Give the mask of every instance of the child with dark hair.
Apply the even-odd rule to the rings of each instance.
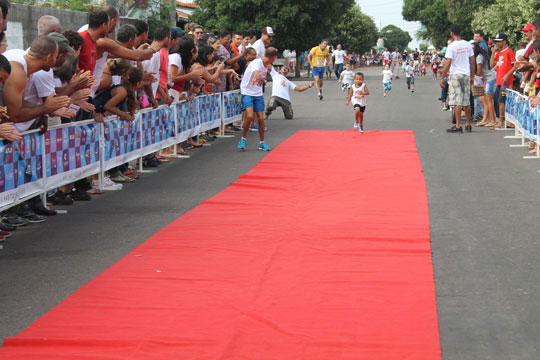
[[[94,100],[94,104],[98,113],[110,113],[116,115],[121,119],[127,121],[132,121],[135,119],[134,114],[138,107],[138,103],[136,95],[136,91],[142,88],[143,80],[143,74],[141,70],[132,66],[126,72],[122,79],[121,84],[113,86],[97,94]]]

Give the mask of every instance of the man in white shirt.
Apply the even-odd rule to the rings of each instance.
[[[401,55],[398,48],[395,48],[393,52],[391,54],[391,67],[390,69],[393,74],[397,74],[398,70],[399,72],[400,65]]]
[[[449,72],[450,75],[448,80],[449,88],[449,106],[455,106],[455,112],[456,124],[446,131],[450,133],[464,133],[461,124],[461,110],[464,109],[466,117],[466,126],[465,131],[472,132],[471,121],[470,93],[475,77],[470,75],[475,73],[474,68],[474,53],[471,44],[461,38],[461,28],[457,25],[452,25],[450,31],[453,41],[448,47],[445,54],[445,66],[442,73],[440,85],[444,89],[444,79]]]
[[[262,60],[265,54],[265,48],[269,46],[271,42],[274,35],[275,35],[272,28],[268,26],[267,26],[262,29],[262,31],[261,38],[256,41],[255,42],[252,46],[252,47],[256,49],[257,53],[257,58]]]
[[[301,92],[313,87],[314,81],[307,85],[299,87],[297,86],[286,78],[289,71],[288,66],[283,66],[278,74],[273,68],[270,73],[272,77],[272,96],[269,101],[265,113],[265,118],[266,120],[269,116],[278,106],[282,108],[285,119],[289,120],[293,119],[293,111],[290,99],[289,90]]]
[[[343,71],[345,58],[347,54],[346,51],[342,50],[342,45],[338,44],[335,51],[332,53],[333,59],[334,57],[335,71],[336,79],[338,79],[339,81],[340,75]]]
[[[264,132],[265,130],[264,115],[265,102],[263,94],[263,87],[264,81],[268,73],[272,68],[273,63],[277,57],[278,51],[274,48],[270,47],[266,49],[263,59],[256,59],[251,62],[245,71],[242,80],[240,88],[242,97],[242,110],[245,114],[243,122],[243,131],[242,138],[238,145],[238,150],[245,150],[247,133],[251,124],[254,119],[256,113],[259,123],[258,128],[260,139],[259,150],[264,151],[271,151],[264,141]]]

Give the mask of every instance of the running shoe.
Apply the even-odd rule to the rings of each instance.
[[[446,130],[449,133],[463,133],[463,131],[462,127],[458,127],[454,125],[450,128]]]
[[[269,151],[271,150],[267,145],[265,142],[261,142],[259,145],[258,149],[261,151]]]
[[[353,129],[354,128],[355,129],[359,128],[359,124],[360,123],[356,122],[355,121]]]
[[[245,150],[246,148],[246,141],[245,139],[241,139],[238,145],[238,150]]]
[[[360,133],[364,133],[364,131],[363,126],[360,126],[359,129]]]
[[[258,125],[251,125],[249,129],[250,131],[257,132],[259,131]]]
[[[466,132],[472,132],[472,126],[468,125],[470,126],[466,126],[465,129]]]

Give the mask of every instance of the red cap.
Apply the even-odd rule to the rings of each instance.
[[[519,31],[532,31],[533,29],[534,28],[532,24],[527,24]]]
[[[492,45],[493,43],[492,39],[491,41],[490,39],[488,42],[488,45]]]

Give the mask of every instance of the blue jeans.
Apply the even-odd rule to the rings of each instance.
[[[340,76],[343,69],[343,63],[339,64],[335,64],[335,74],[338,81]]]
[[[483,107],[480,101],[480,97],[478,96],[476,97],[474,97],[474,109],[475,107],[474,115],[483,116]]]

